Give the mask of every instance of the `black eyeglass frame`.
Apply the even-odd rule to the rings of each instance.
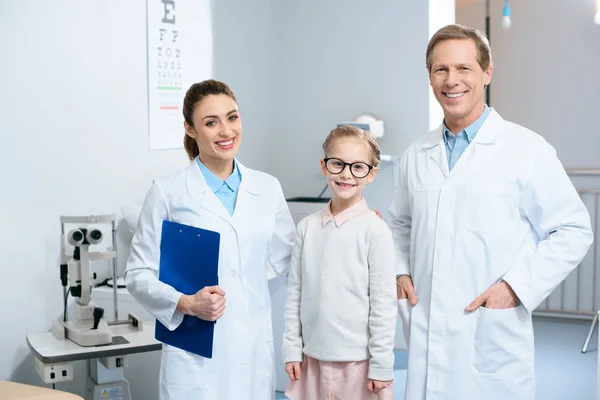
[[[348,166],[351,174],[357,179],[361,179],[366,177],[370,174],[371,170],[376,167],[371,165],[364,162],[360,162],[348,163],[344,162],[344,161],[334,157],[329,157],[331,158],[324,158],[323,160],[325,163],[326,170],[330,173],[334,175],[338,175],[342,173],[346,168],[346,166]],[[363,176],[357,176],[353,171],[352,166],[356,164],[360,164],[365,165],[368,167],[368,172]],[[332,172],[328,167],[328,161],[330,160],[335,160],[340,162],[340,163],[344,164],[343,168],[338,172]]]

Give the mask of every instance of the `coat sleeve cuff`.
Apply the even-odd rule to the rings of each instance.
[[[514,292],[525,309],[530,313],[538,306],[541,301],[537,301],[531,294],[524,285],[521,284],[521,280],[514,276],[509,272],[502,278],[511,288]]]
[[[397,266],[396,271],[396,277],[405,275],[410,276],[410,272],[409,261],[408,257],[405,253],[398,251],[396,251]]]
[[[176,291],[170,298],[170,305],[168,309],[157,318],[168,330],[172,331],[176,329],[182,322],[185,315],[183,312],[176,310],[177,305],[182,294]]]

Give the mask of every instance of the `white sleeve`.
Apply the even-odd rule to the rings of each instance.
[[[540,239],[535,255],[528,264],[512,266],[503,278],[511,287],[525,308],[531,312],[561,283],[572,270],[576,268],[586,254],[593,240],[589,214],[558,158],[555,151],[550,145],[545,143],[543,148],[536,155],[520,206],[522,212],[528,219]]]
[[[131,250],[125,273],[125,282],[128,290],[132,295],[149,313],[170,330],[176,329],[181,323],[184,316],[183,312],[176,311],[176,307],[182,294],[171,286],[163,283],[158,279],[159,271],[161,233],[163,220],[169,219],[169,212],[167,202],[159,183],[154,183],[145,198],[131,246]]]
[[[408,188],[406,182],[406,152],[400,163],[399,180],[397,183],[397,189],[394,195],[394,200],[389,210],[391,217],[389,224],[395,244],[395,249],[397,261],[396,271],[396,275],[401,275],[403,274],[410,275],[410,267],[409,263],[410,255],[411,224],[412,222],[409,199]]]
[[[302,328],[300,315],[302,288],[302,267],[303,233],[300,228],[305,224],[300,223],[296,235],[296,239],[292,254],[287,290],[287,296],[285,306],[284,320],[285,324],[282,349],[284,362],[303,362],[303,347]]]
[[[389,229],[385,225],[385,229],[376,233],[371,237],[368,255],[369,273],[369,299],[370,303],[369,322],[369,330],[370,336],[368,344],[370,356],[368,376],[369,379],[385,381],[393,380],[394,376],[393,366],[394,362],[394,343],[396,327],[397,309],[395,274],[396,262],[394,255],[394,242]]]
[[[277,212],[273,232],[268,244],[268,260],[276,274],[282,278],[286,282],[288,277],[292,251],[296,229],[280,185],[278,181],[277,189],[278,189],[277,197]]]

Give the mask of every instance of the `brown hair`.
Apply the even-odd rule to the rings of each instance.
[[[431,72],[432,62],[432,55],[435,45],[443,41],[457,39],[470,39],[474,41],[476,45],[478,53],[478,62],[482,70],[486,71],[489,67],[493,65],[490,45],[488,39],[484,33],[476,29],[457,24],[448,25],[438,30],[432,37],[427,47],[426,54],[426,67],[429,73]]]
[[[186,93],[183,104],[183,114],[185,122],[193,128],[193,113],[196,105],[206,97],[210,95],[215,95],[224,94],[230,96],[237,104],[237,101],[232,90],[225,83],[215,80],[210,79],[192,85]],[[199,151],[197,143],[195,139],[186,134],[184,136],[184,147],[191,161],[199,155]]]
[[[323,144],[323,149],[326,156],[334,140],[342,138],[356,138],[364,141],[369,145],[370,153],[370,162],[374,167],[378,167],[381,156],[379,145],[371,133],[355,126],[349,125],[343,125],[331,130]]]

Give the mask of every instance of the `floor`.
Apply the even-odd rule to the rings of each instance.
[[[534,318],[534,327],[536,347],[536,364],[537,400],[596,400],[596,394],[598,345],[597,332],[593,337],[587,352],[582,354],[581,349],[590,327],[590,322],[573,320],[561,320],[542,318]],[[403,400],[406,376],[407,354],[403,351],[397,351],[395,367],[395,399]],[[283,400],[288,398],[283,394],[278,392],[275,398]]]

